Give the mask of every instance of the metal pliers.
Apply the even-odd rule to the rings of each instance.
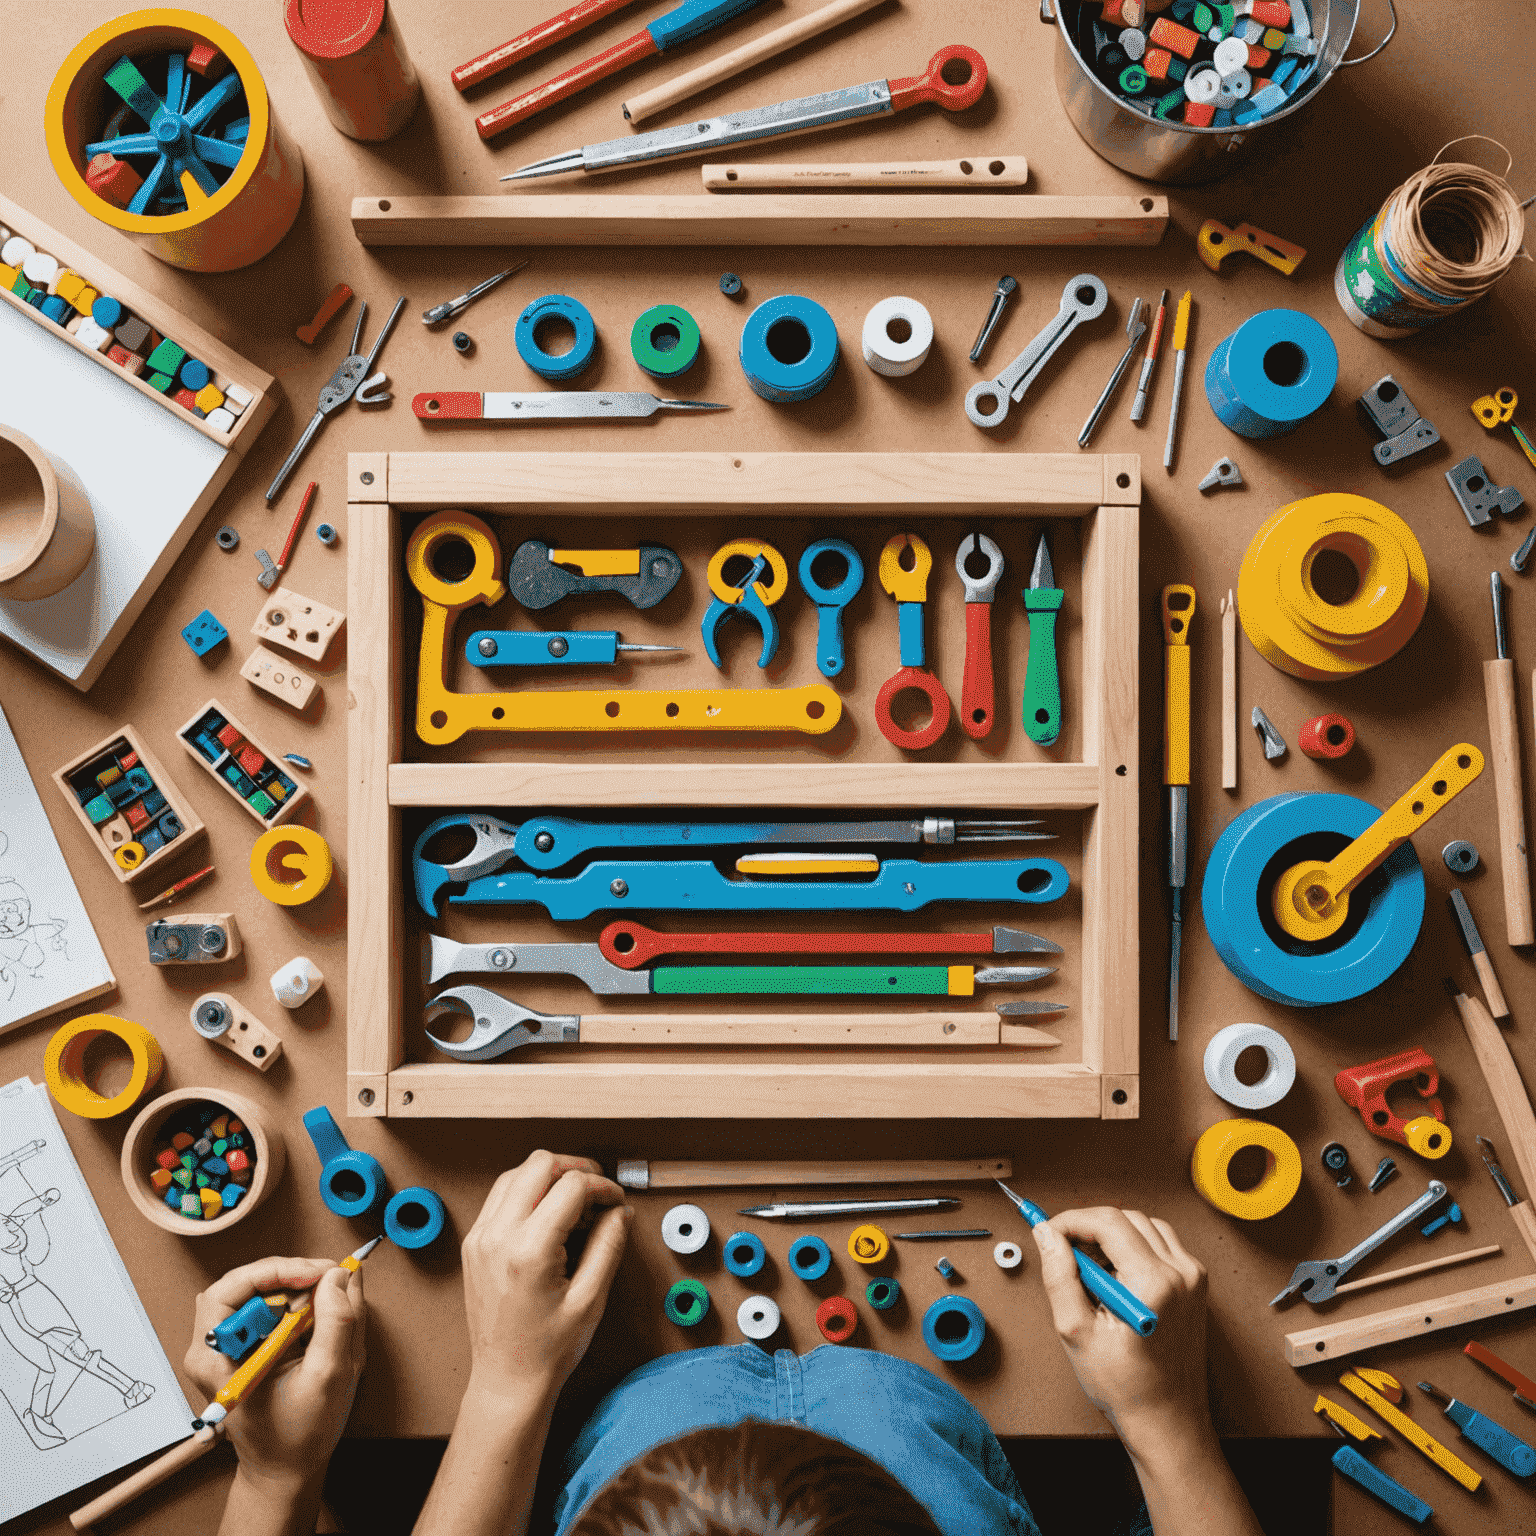
[[[388,381],[385,373],[373,373],[374,365],[407,300],[401,296],[369,352],[364,356],[359,350],[367,309],[366,301],[360,304],[349,353],[319,394],[317,408],[294,448],[277,473],[264,495],[268,505],[275,501],[326,419],[355,397],[363,405],[387,403],[392,397],[384,387]]]
[[[707,577],[713,597],[700,625],[705,652],[717,669],[722,667],[717,642],[719,627],[732,612],[743,612],[755,619],[764,637],[757,666],[764,670],[770,665],[779,644],[779,629],[771,608],[786,592],[789,580],[788,564],[778,550],[758,539],[736,539],[721,547],[710,560]],[[722,573],[726,562],[737,555],[753,562],[738,585],[729,584]]]

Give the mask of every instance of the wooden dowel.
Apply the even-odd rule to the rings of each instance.
[[[85,1530],[127,1505],[142,1493],[164,1481],[208,1452],[222,1438],[223,1424],[205,1427],[85,1506],[70,1515],[70,1522],[75,1530]]]
[[[844,1046],[995,1046],[1002,1043],[1002,1022],[997,1014],[976,1011],[948,1013],[834,1014],[814,1013],[749,1016],[672,1014],[638,1015],[584,1015],[579,1026],[582,1044],[653,1046],[675,1045],[718,1046],[800,1045],[818,1048]],[[1029,1026],[1010,1026],[1007,1044],[1045,1049],[1060,1043],[1057,1037]]]
[[[1502,1247],[1496,1244],[1451,1254],[1394,1270],[1343,1283],[1335,1288],[1335,1296],[1355,1292],[1501,1253]]]
[[[1486,950],[1481,950],[1471,957],[1491,1013],[1494,1019],[1508,1018],[1510,1011]]]
[[[1233,594],[1230,589],[1221,607],[1222,621],[1222,788],[1234,791],[1237,787],[1238,758],[1236,608]]]
[[[1536,1212],[1527,1199],[1508,1209],[1508,1214],[1513,1221],[1533,1258],[1536,1259]]]
[[[1509,1145],[1524,1184],[1524,1192],[1528,1201],[1536,1192],[1536,1115],[1507,1043],[1483,1003],[1458,991],[1454,993],[1454,1002],[1502,1122]]]
[[[971,156],[952,160],[784,164],[705,164],[702,169],[703,187],[708,191],[749,190],[755,188],[849,187],[853,188],[916,187],[972,188],[1021,187],[1028,182],[1028,163],[1023,156]]]
[[[747,69],[872,8],[879,0],[833,0],[829,4],[712,60],[624,103],[622,109],[626,120],[636,123]],[[791,96],[804,92],[787,92]]]
[[[1513,946],[1536,943],[1536,930],[1533,926],[1532,901],[1522,783],[1520,739],[1516,707],[1514,662],[1507,659],[1484,662],[1485,689],[1498,808],[1500,852],[1508,942]]]
[[[727,1162],[620,1160],[616,1180],[627,1189],[658,1189],[760,1187],[791,1189],[810,1186],[954,1183],[1013,1178],[1012,1158],[996,1157],[971,1160],[889,1160],[866,1162]]]

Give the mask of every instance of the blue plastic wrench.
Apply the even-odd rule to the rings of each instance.
[[[844,609],[861,590],[864,579],[864,566],[856,550],[845,539],[830,538],[817,541],[806,548],[798,563],[798,576],[803,589],[818,609],[817,664],[820,672],[829,679],[840,675],[845,665],[842,618]],[[824,555],[839,557],[846,563],[846,573],[838,584],[830,588],[822,586],[815,578],[813,567],[817,559]]]

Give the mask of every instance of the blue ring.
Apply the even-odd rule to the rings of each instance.
[[[384,1213],[385,1232],[390,1241],[403,1249],[416,1250],[429,1246],[441,1235],[446,1225],[447,1215],[443,1200],[433,1191],[419,1185],[399,1191],[389,1200]],[[418,1206],[426,1212],[426,1221],[420,1225],[406,1225],[401,1218],[401,1213],[407,1205]]]
[[[800,558],[797,570],[799,580],[805,593],[818,606],[841,608],[847,605],[859,592],[864,580],[864,566],[856,549],[844,539],[826,538],[814,542],[805,549]],[[819,555],[827,552],[839,554],[847,561],[848,570],[841,584],[832,589],[826,589],[814,582],[811,566]]]
[[[789,1250],[788,1261],[791,1269],[801,1280],[814,1281],[823,1278],[829,1271],[832,1260],[831,1250],[824,1240],[814,1235],[805,1235],[795,1240]]]
[[[829,312],[819,304],[802,296],[788,295],[768,299],[749,315],[740,337],[739,358],[753,392],[770,401],[791,402],[811,398],[827,386],[838,366],[839,348],[836,327]],[[783,363],[770,352],[767,342],[770,331],[780,322],[788,322],[804,330],[809,346],[804,356],[794,363]]]
[[[899,1281],[893,1277],[878,1277],[869,1281],[866,1290],[866,1302],[876,1311],[888,1310],[895,1306],[901,1295],[901,1289]]]
[[[515,329],[515,344],[520,357],[531,370],[544,379],[559,382],[575,378],[590,364],[596,347],[596,330],[591,314],[580,302],[566,295],[548,294],[530,303],[519,316]],[[544,352],[535,339],[535,332],[539,322],[554,317],[566,319],[575,329],[575,342],[570,352],[557,356]]]
[[[1338,351],[1328,331],[1310,315],[1287,309],[1272,309],[1255,314],[1219,343],[1208,362],[1205,377],[1206,396],[1217,418],[1233,431],[1249,439],[1267,439],[1291,432],[1325,403],[1338,378]],[[1294,382],[1279,384],[1265,372],[1265,359],[1279,346],[1301,353],[1302,367]]]
[[[384,1176],[381,1164],[368,1153],[348,1149],[327,1161],[321,1170],[320,1191],[324,1203],[333,1214],[348,1218],[373,1214],[384,1201]],[[339,1174],[350,1174],[362,1182],[363,1192],[355,1198],[349,1198],[333,1189],[333,1182]]]
[[[956,1295],[941,1298],[930,1306],[923,1318],[922,1331],[925,1344],[937,1359],[956,1362],[968,1359],[976,1354],[986,1336],[986,1324],[982,1313],[975,1303],[965,1296]],[[966,1333],[955,1339],[940,1339],[936,1327],[943,1317],[957,1315],[965,1319]]]
[[[755,1275],[763,1268],[766,1261],[766,1252],[762,1240],[753,1232],[741,1231],[732,1235],[722,1246],[723,1257],[726,1269],[733,1275],[742,1278],[749,1278]],[[745,1259],[739,1256],[738,1249],[748,1249],[748,1255]]]
[[[1355,932],[1333,948],[1293,940],[1284,948],[1261,914],[1260,902],[1269,898],[1259,887],[1266,868],[1287,845],[1312,833],[1331,832],[1352,841],[1380,816],[1375,807],[1355,797],[1335,794],[1274,796],[1240,813],[1224,830],[1212,851],[1202,883],[1203,913],[1207,930],[1221,959],[1238,979],[1259,995],[1294,1006],[1306,1007],[1345,1002],[1361,996],[1388,980],[1408,957],[1418,937],[1425,908],[1425,879],[1411,842],[1401,844],[1372,878],[1373,893]]]

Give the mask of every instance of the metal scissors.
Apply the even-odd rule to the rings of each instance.
[[[364,301],[360,306],[348,355],[319,393],[317,408],[294,448],[277,473],[264,496],[269,505],[275,501],[326,419],[353,398],[366,405],[387,403],[392,397],[384,387],[388,381],[385,374],[372,372],[376,361],[407,300],[401,295],[366,357],[359,350],[368,305]]]

